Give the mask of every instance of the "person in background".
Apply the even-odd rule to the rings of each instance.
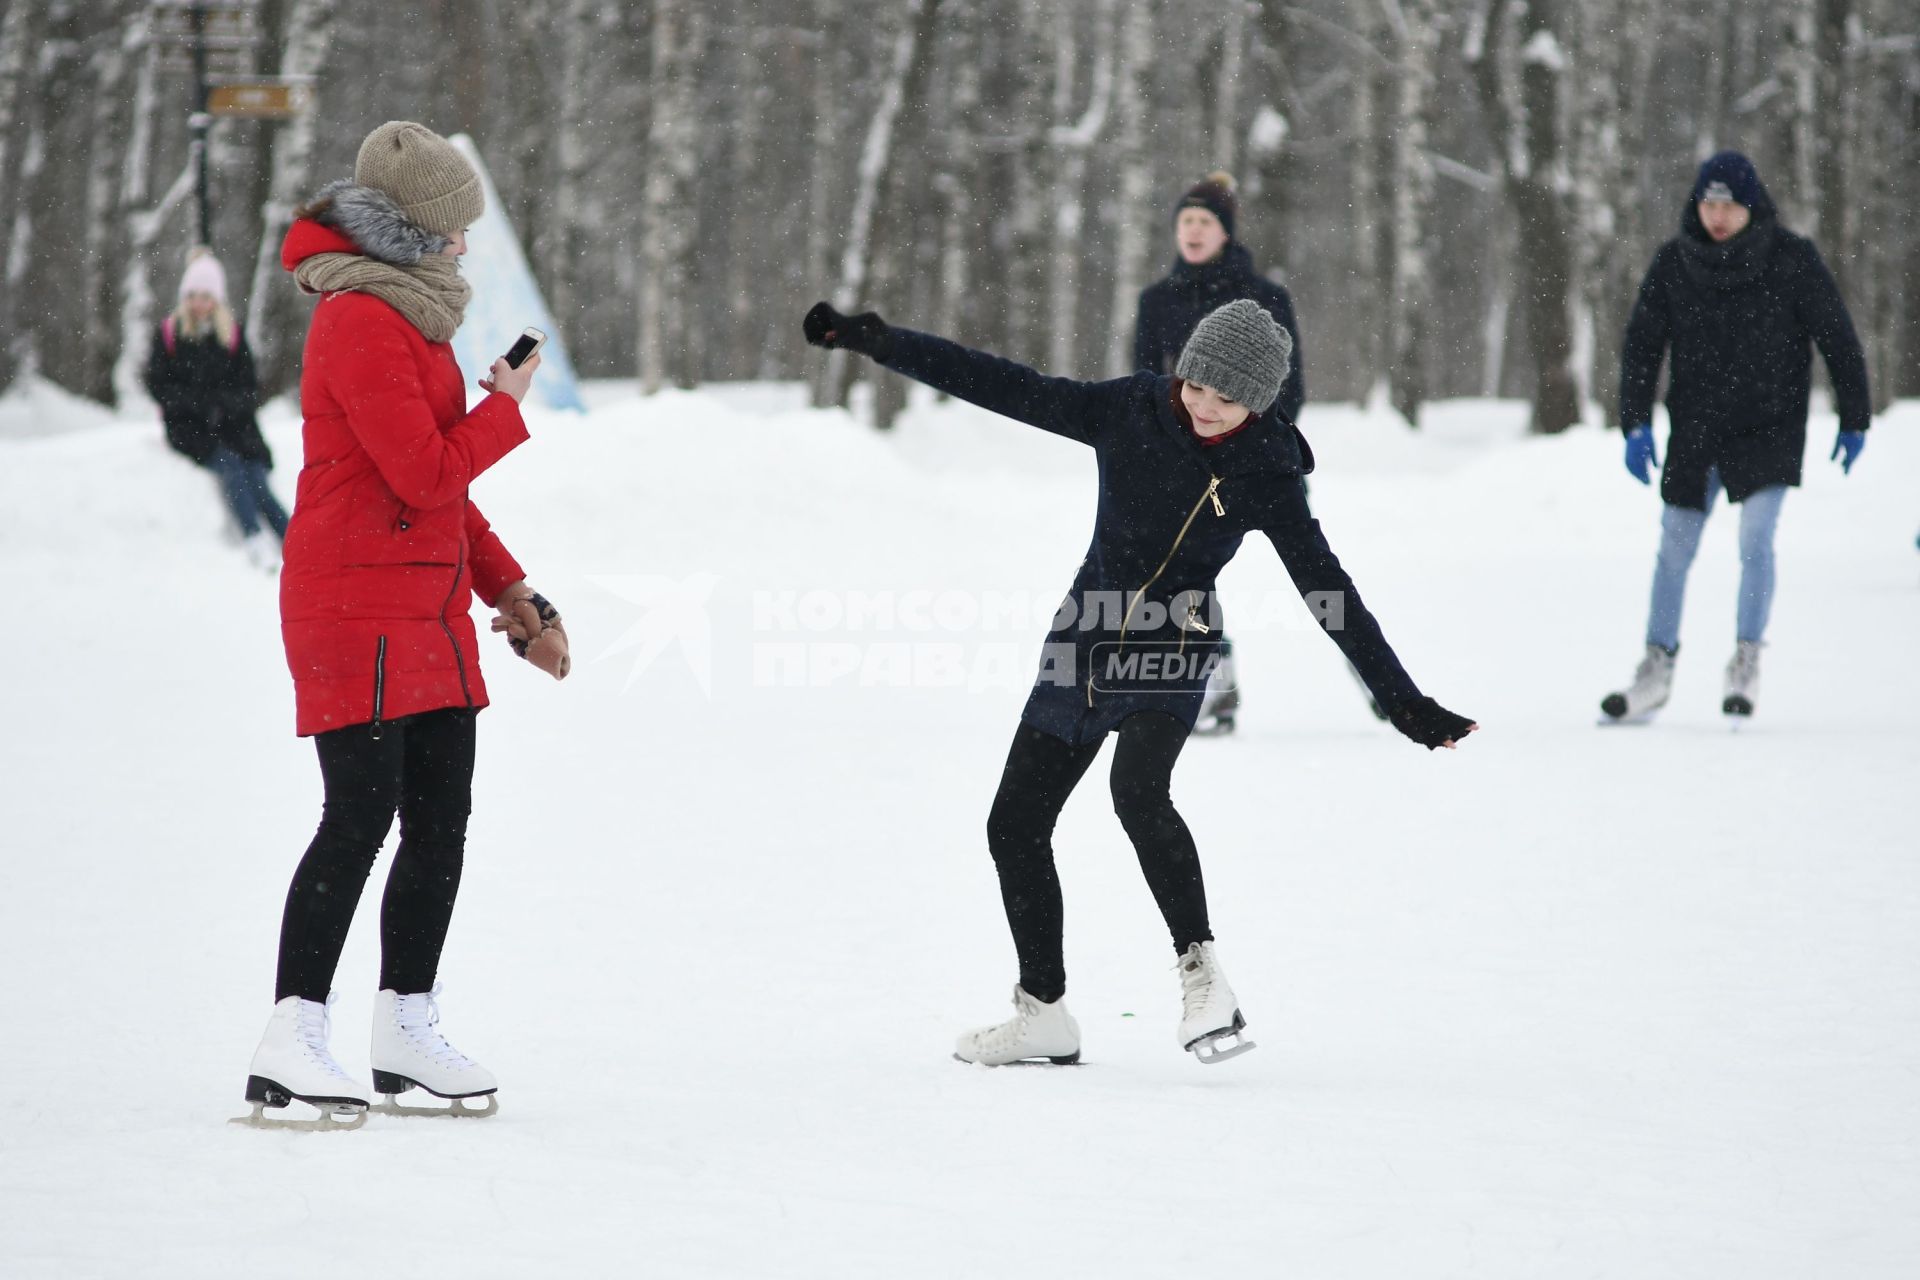
[[[1848,475],[1863,447],[1871,413],[1865,356],[1836,283],[1811,241],[1784,228],[1751,160],[1740,152],[1724,151],[1701,164],[1683,210],[1681,232],[1658,250],[1638,294],[1624,339],[1620,404],[1627,470],[1642,484],[1651,484],[1650,468],[1661,466],[1662,523],[1642,659],[1630,686],[1601,700],[1606,722],[1643,721],[1667,703],[1673,679],[1686,582],[1708,514],[1720,490],[1741,507],[1739,538],[1741,565],[1735,651],[1725,670],[1722,709],[1727,716],[1751,716],[1757,698],[1760,654],[1775,589],[1774,533],[1787,489],[1800,484],[1809,409],[1812,346],[1820,348],[1838,401],[1839,431],[1830,456]],[[1665,465],[1656,455],[1650,418],[1661,364],[1671,354],[1668,400],[1670,431]]]
[[[276,571],[289,518],[268,484],[272,456],[257,423],[258,385],[254,362],[241,329],[228,304],[225,271],[208,249],[194,249],[179,285],[177,306],[158,327],[144,372],[144,385],[160,407],[167,441],[173,449],[214,474],[250,561],[265,572]]]
[[[1225,303],[1245,299],[1257,303],[1283,328],[1292,343],[1286,380],[1273,410],[1290,422],[1297,422],[1305,397],[1299,328],[1288,289],[1260,274],[1249,251],[1235,238],[1238,213],[1236,186],[1230,173],[1216,170],[1187,190],[1175,206],[1173,227],[1176,257],[1167,275],[1141,292],[1134,329],[1134,365],[1157,374],[1169,374],[1199,320]],[[1195,731],[1202,735],[1232,732],[1241,697],[1230,637],[1219,636],[1220,661],[1211,678]],[[1377,703],[1371,703],[1375,716],[1386,719]]]

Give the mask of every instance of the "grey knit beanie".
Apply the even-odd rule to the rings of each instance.
[[[452,144],[422,124],[405,121],[388,121],[369,134],[359,148],[354,175],[355,183],[376,189],[391,197],[407,220],[434,234],[451,238],[479,220],[484,208],[484,197],[478,173]]]
[[[1276,401],[1288,376],[1292,337],[1255,301],[1244,299],[1221,306],[1202,319],[1184,346],[1174,369],[1177,377],[1209,387],[1257,413],[1263,413]]]

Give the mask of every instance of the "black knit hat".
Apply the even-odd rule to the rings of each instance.
[[[1212,213],[1221,223],[1229,239],[1234,238],[1237,203],[1234,178],[1224,170],[1216,170],[1188,190],[1176,206],[1175,219],[1183,209],[1200,208]]]
[[[1694,202],[1718,200],[1736,202],[1757,213],[1763,195],[1763,190],[1755,167],[1748,157],[1738,151],[1721,151],[1703,162],[1698,171],[1690,199]]]

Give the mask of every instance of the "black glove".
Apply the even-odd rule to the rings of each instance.
[[[803,321],[803,331],[809,344],[830,349],[840,348],[874,357],[881,356],[887,344],[888,326],[876,312],[867,312],[851,316],[842,315],[826,302],[819,302],[809,311]]]
[[[1430,749],[1457,743],[1478,726],[1473,721],[1442,708],[1430,697],[1422,696],[1397,706],[1389,718],[1396,729],[1411,740]]]

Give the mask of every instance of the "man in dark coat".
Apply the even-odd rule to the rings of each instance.
[[[1230,174],[1215,172],[1186,192],[1175,210],[1175,235],[1179,255],[1166,277],[1148,286],[1139,297],[1134,343],[1134,367],[1160,374],[1169,373],[1200,319],[1224,304],[1244,298],[1258,302],[1287,333],[1292,343],[1288,376],[1274,409],[1290,422],[1296,422],[1305,398],[1298,327],[1288,289],[1258,273],[1248,250],[1234,239],[1238,206]]]
[[[1660,247],[1644,280],[1625,335],[1620,403],[1628,470],[1643,483],[1651,483],[1650,467],[1658,465],[1650,421],[1662,358],[1672,358],[1667,401],[1671,428],[1660,488],[1665,507],[1643,659],[1631,688],[1604,698],[1601,709],[1612,719],[1642,719],[1664,705],[1669,692],[1688,572],[1708,513],[1719,490],[1742,507],[1740,538],[1742,565],[1735,655],[1727,667],[1723,709],[1728,715],[1751,715],[1758,685],[1758,659],[1774,589],[1773,535],[1786,489],[1800,484],[1810,396],[1811,347],[1818,346],[1830,374],[1839,413],[1839,433],[1830,456],[1849,472],[1863,446],[1871,412],[1863,352],[1834,279],[1810,241],[1780,226],[1774,204],[1747,156],[1728,150],[1703,162],[1683,212],[1681,234]]]
[[[1283,328],[1291,343],[1286,380],[1273,409],[1288,422],[1297,422],[1305,398],[1298,327],[1288,290],[1257,272],[1250,251],[1236,241],[1237,199],[1231,174],[1216,170],[1184,193],[1175,209],[1174,226],[1177,257],[1167,276],[1142,290],[1138,305],[1134,341],[1134,367],[1163,375],[1170,372],[1200,320],[1224,304],[1244,299],[1256,302]],[[1196,733],[1231,732],[1240,699],[1230,639],[1221,635],[1218,648],[1220,660],[1209,682]]]

